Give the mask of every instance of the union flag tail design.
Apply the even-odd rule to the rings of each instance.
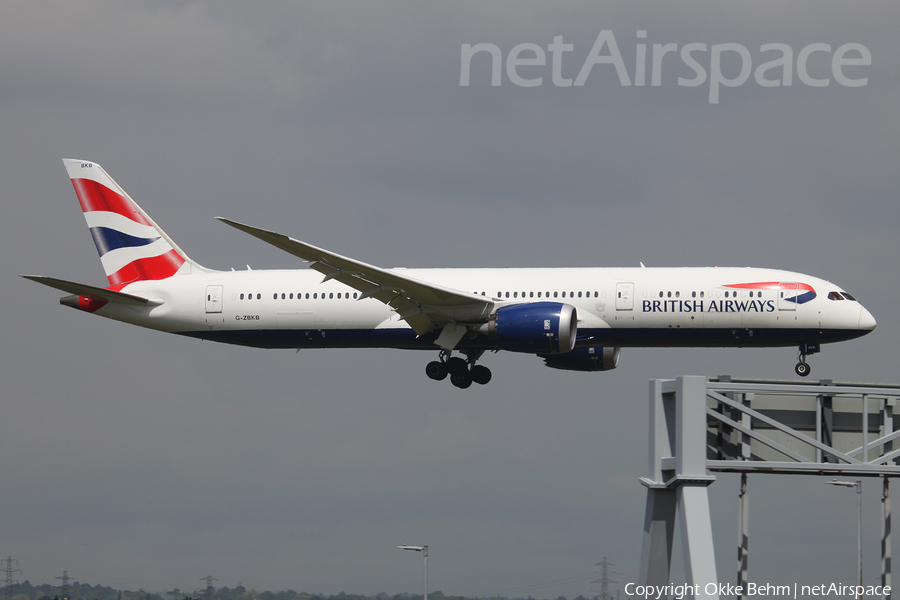
[[[111,286],[123,286],[134,281],[166,279],[180,272],[189,272],[192,262],[189,258],[124,191],[105,171],[101,166],[90,161],[63,159],[65,165],[101,259],[102,264]]]

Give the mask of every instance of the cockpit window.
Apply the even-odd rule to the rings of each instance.
[[[841,295],[841,294],[835,291],[833,291],[828,293],[828,299],[831,300],[840,301],[844,299]]]
[[[853,296],[846,292],[842,292],[843,297],[851,301],[857,301]]]

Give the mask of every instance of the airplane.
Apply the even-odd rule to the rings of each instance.
[[[805,357],[820,351],[820,344],[856,339],[873,331],[877,321],[851,294],[825,280],[799,273],[773,269],[738,268],[594,268],[380,268],[277,233],[219,217],[220,221],[308,262],[310,269],[215,271],[193,261],[95,161],[63,159],[110,285],[101,287],[28,274],[23,277],[68,293],[59,303],[79,310],[143,327],[211,341],[261,348],[388,348],[438,351],[438,359],[426,363],[426,376],[435,380],[449,379],[459,389],[490,382],[491,370],[477,362],[485,352],[499,350],[538,355],[549,368],[576,371],[605,371],[617,368],[622,347],[798,347],[797,375],[806,377],[811,371]]]

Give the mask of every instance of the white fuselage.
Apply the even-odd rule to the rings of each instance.
[[[826,343],[856,338],[874,329],[875,320],[860,303],[844,298],[840,287],[808,275],[772,269],[746,268],[478,268],[470,269],[401,269],[405,277],[483,296],[494,301],[495,307],[543,301],[573,305],[577,309],[578,346],[786,346],[807,343]],[[387,305],[373,298],[360,299],[356,290],[336,281],[324,281],[320,272],[305,269],[209,272],[179,275],[158,281],[138,281],[124,287],[121,291],[160,302],[155,306],[141,307],[110,303],[99,309],[96,314],[150,328],[223,342],[258,347],[383,347],[435,349],[435,336],[419,336]],[[478,334],[461,341],[460,348],[496,348],[489,335]]]

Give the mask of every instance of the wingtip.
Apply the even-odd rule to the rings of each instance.
[[[216,216],[215,219],[225,224],[235,228],[243,230],[243,224],[224,217]]]
[[[215,219],[221,222],[231,226],[239,228],[243,226],[244,227],[251,227],[244,224],[224,217],[216,216]]]

